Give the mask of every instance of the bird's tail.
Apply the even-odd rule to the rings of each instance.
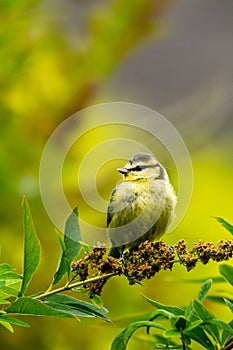
[[[118,259],[121,257],[118,247],[112,247],[110,250],[108,255]]]

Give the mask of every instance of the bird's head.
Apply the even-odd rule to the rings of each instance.
[[[153,179],[168,180],[168,176],[166,171],[164,167],[150,154],[146,153],[137,153],[129,160],[123,168],[118,168],[117,170],[122,174],[123,174],[124,179],[128,181],[136,181]]]

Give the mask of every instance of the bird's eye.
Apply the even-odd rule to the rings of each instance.
[[[141,171],[142,169],[142,167],[141,166],[137,166],[132,169],[135,171]]]

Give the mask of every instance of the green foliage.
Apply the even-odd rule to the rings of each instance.
[[[220,273],[233,287],[233,267],[229,265],[225,264],[221,264],[219,268]]]
[[[111,350],[122,350],[126,349],[128,342],[131,337],[136,330],[142,327],[151,327],[160,329],[164,330],[167,328],[161,324],[153,322],[147,321],[139,321],[132,324],[121,332],[114,340],[111,347]]]
[[[12,324],[24,327],[30,326],[26,323],[10,316],[13,315],[24,315],[51,316],[65,318],[75,318],[79,317],[96,318],[109,322],[110,320],[106,317],[107,309],[102,306],[101,299],[96,300],[100,306],[95,305],[63,294],[56,294],[73,288],[69,281],[65,286],[51,291],[30,296],[24,296],[40,261],[40,246],[27,200],[24,197],[23,204],[24,232],[24,267],[23,276],[17,274],[9,264],[5,263],[0,265],[0,303],[3,307],[0,311],[0,324],[9,331],[13,332]],[[57,272],[55,274],[53,284],[58,283],[65,274],[70,274],[70,264],[80,251],[83,246],[77,241],[81,240],[81,235],[78,222],[77,209],[75,209],[68,218],[65,225],[65,232],[62,244],[62,253]]]
[[[34,274],[38,267],[40,260],[40,243],[36,233],[29,206],[25,197],[23,200],[23,211],[24,233],[24,269],[22,286],[19,295],[20,296],[24,295],[31,280]]]
[[[74,259],[82,253],[98,262],[106,250],[104,247],[95,247],[90,252],[90,247],[83,243],[78,220],[78,212],[76,207],[66,220],[64,238],[60,240],[62,253],[52,284],[47,291],[25,296],[28,291],[29,285],[40,263],[40,246],[27,200],[24,197],[23,204],[24,250],[24,262],[23,275],[18,275],[8,263],[0,264],[0,303],[3,307],[0,311],[0,324],[9,331],[13,333],[13,325],[28,327],[30,326],[26,323],[11,316],[16,315],[51,316],[65,318],[77,318],[81,317],[96,318],[107,322],[111,320],[105,315],[108,311],[103,305],[101,298],[94,294],[92,303],[88,302],[63,294],[68,291],[80,291],[80,287],[93,286],[93,282],[102,284],[110,277],[120,272],[104,273],[76,281],[76,276],[70,266],[75,264]],[[185,307],[166,305],[144,296],[143,297],[148,303],[156,309],[145,319],[131,319],[131,323],[117,335],[112,344],[111,350],[125,350],[130,339],[139,328],[146,328],[148,335],[152,328],[159,330],[163,334],[156,334],[150,342],[154,348],[181,349],[190,350],[193,341],[199,343],[203,348],[211,350],[224,349],[225,345],[233,338],[233,320],[227,323],[216,318],[206,307],[203,302],[208,297],[208,293],[213,283],[212,279],[207,279],[201,286],[197,298],[193,300]],[[226,282],[233,286],[233,267],[222,263],[219,268],[220,274]],[[220,298],[233,313],[233,305],[232,300]],[[53,288],[67,274],[67,280],[65,285],[56,289]],[[121,262],[112,258],[115,265]],[[110,259],[107,271],[109,271]],[[165,324],[160,320],[166,320]],[[226,244],[227,250],[230,246]],[[79,259],[81,265],[83,260]],[[220,300],[219,296],[214,297]],[[215,282],[223,281],[219,279]]]
[[[0,265],[0,305],[4,306],[10,304],[10,301],[6,300],[11,297],[13,297],[14,298],[18,296],[21,286],[22,282],[22,276],[14,272],[13,268],[8,264],[4,263]],[[5,311],[4,310],[0,310],[0,324],[8,330],[8,331],[13,332],[13,329],[12,324],[24,327],[29,327],[26,323],[11,317],[7,316]]]
[[[225,229],[233,235],[233,225],[229,223],[229,222],[224,219],[220,217],[214,217]]]
[[[82,239],[79,225],[78,220],[78,212],[76,207],[67,220],[65,226],[64,241],[60,241],[62,250],[62,254],[60,260],[58,268],[54,276],[52,286],[56,285],[67,272],[69,278],[70,272],[70,265],[73,260],[79,253],[82,247],[81,243],[79,243]]]
[[[197,300],[198,299],[199,301],[203,301],[207,295],[211,287],[213,282],[212,279],[208,279],[210,280],[206,280],[202,285],[199,292]]]
[[[210,279],[202,283],[197,299],[194,299],[187,307],[181,308],[165,305],[143,296],[147,302],[154,306],[157,310],[151,313],[149,317],[149,321],[134,322],[124,329],[114,340],[112,344],[112,350],[125,350],[130,339],[134,332],[140,327],[146,327],[148,335],[150,327],[163,329],[163,334],[155,337],[156,341],[150,341],[154,349],[164,348],[169,349],[182,349],[191,350],[190,344],[191,346],[192,341],[199,343],[202,347],[209,350],[222,349],[233,336],[233,320],[228,323],[222,321],[218,319],[206,308],[202,302],[206,297],[212,285],[212,280]],[[157,318],[169,321],[170,327],[164,326],[163,323],[153,322]],[[227,300],[225,300],[227,306],[233,311],[233,304]],[[174,345],[174,338],[181,343]]]
[[[45,298],[46,304],[47,304],[56,309],[65,312],[69,313],[70,315],[86,317],[97,317],[102,319],[108,322],[110,322],[110,321],[105,315],[108,311],[104,307],[100,308],[94,305],[87,302],[76,299],[63,294],[59,294],[61,295],[52,295]]]
[[[12,333],[13,333],[13,326],[12,328],[11,324],[23,327],[28,327],[30,326],[26,323],[17,319],[3,315],[0,315],[0,324],[4,327],[9,331]]]
[[[8,264],[4,263],[0,265],[0,304],[5,304],[9,303],[6,299],[13,296],[13,297],[17,297],[18,296],[22,281],[22,276],[14,272],[13,268]]]
[[[29,297],[20,297],[11,305],[7,308],[5,310],[7,314],[17,314],[30,315],[45,316],[49,316],[66,317],[73,318],[71,317],[73,316],[68,313],[57,310],[49,305],[39,300],[34,299]]]

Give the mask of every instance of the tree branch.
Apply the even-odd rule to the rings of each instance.
[[[69,285],[64,286],[53,290],[48,291],[38,295],[34,296],[33,299],[43,299],[47,297],[48,296],[60,293],[66,291],[72,290],[74,288],[82,286],[87,284],[90,283],[96,282],[96,281],[109,278],[113,276],[117,275],[117,273],[113,273],[115,272],[107,274],[101,276],[97,276],[92,278],[86,279],[88,280],[76,282]]]

